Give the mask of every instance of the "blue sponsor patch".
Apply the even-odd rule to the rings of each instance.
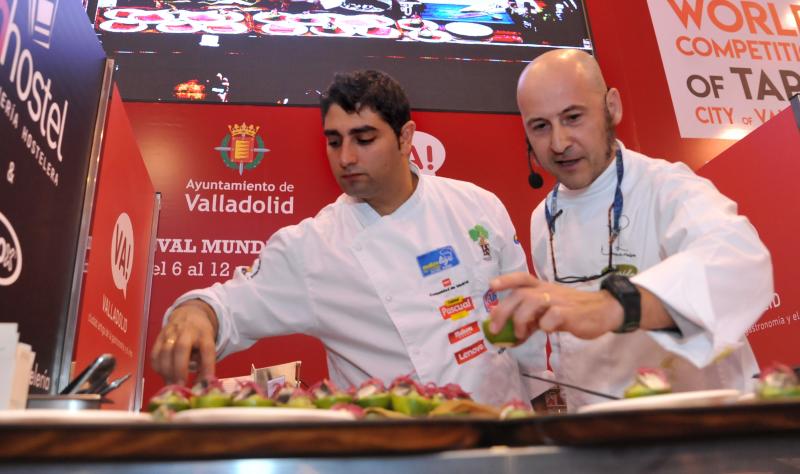
[[[484,295],[483,298],[484,306],[488,314],[492,308],[498,305],[499,301],[497,294],[493,290],[489,289]]]
[[[457,266],[460,262],[452,246],[446,246],[416,257],[423,276],[426,277],[435,273]]]

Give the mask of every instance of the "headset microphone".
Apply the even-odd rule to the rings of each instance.
[[[527,150],[527,159],[530,171],[528,178],[528,182],[530,186],[534,189],[538,189],[543,186],[544,182],[542,175],[536,172],[533,168],[531,161],[531,155],[533,151],[530,143],[526,138]]]

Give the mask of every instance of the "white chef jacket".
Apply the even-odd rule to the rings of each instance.
[[[506,272],[527,271],[527,262],[506,209],[495,195],[470,183],[440,177],[421,175],[415,166],[410,167],[420,177],[413,195],[393,213],[382,217],[368,205],[344,194],[313,217],[275,232],[250,271],[238,269],[233,279],[203,290],[188,292],[175,303],[198,297],[211,305],[219,319],[217,350],[219,357],[247,348],[261,338],[300,332],[319,338],[326,348],[329,375],[337,385],[358,385],[369,377],[377,377],[387,383],[399,375],[410,374],[421,383],[458,383],[479,402],[501,404],[512,399],[530,399],[520,378],[518,363],[508,352],[501,353],[485,339],[480,328],[492,299],[487,293],[490,279]],[[488,235],[479,238],[477,226],[481,225]]]
[[[639,367],[660,367],[665,369],[675,391],[721,388],[751,389],[752,375],[759,371],[744,333],[766,309],[773,294],[773,281],[770,255],[747,218],[737,215],[736,203],[722,195],[707,179],[697,176],[683,163],[671,163],[624,149],[622,142],[617,142],[623,151],[624,175],[621,188],[624,200],[620,221],[621,233],[613,245],[613,265],[628,265],[632,282],[651,291],[664,303],[676,322],[679,331],[637,331],[625,334],[608,333],[595,340],[581,340],[567,333],[554,333],[551,337],[552,348],[551,363],[557,379],[620,397]],[[556,209],[564,211],[555,221],[554,250],[559,277],[596,275],[608,265],[608,210],[613,201],[618,178],[613,159],[607,169],[587,188],[575,191],[559,186]],[[532,255],[535,270],[541,279],[550,281],[554,278],[543,202],[533,211],[531,221]],[[569,409],[604,400],[587,394],[567,389],[566,396]],[[579,289],[598,290],[599,280],[571,285]],[[543,351],[545,336],[540,333],[532,341]],[[540,358],[538,370],[544,372],[545,360]],[[545,200],[552,203],[552,191]]]

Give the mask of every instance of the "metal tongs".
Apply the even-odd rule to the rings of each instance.
[[[599,392],[567,383],[558,380],[522,373],[521,375],[525,377],[547,382],[576,390],[592,395],[613,400],[620,400],[621,397],[611,395]]]
[[[112,354],[101,354],[60,392],[61,395],[78,394],[96,394],[103,396],[117,388],[132,375],[129,373],[110,382],[108,380],[109,375],[113,372],[116,364],[116,360]]]

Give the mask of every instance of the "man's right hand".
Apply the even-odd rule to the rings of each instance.
[[[212,308],[202,300],[194,299],[183,303],[173,310],[157,338],[151,354],[151,358],[154,370],[163,376],[168,384],[185,384],[188,379],[189,365],[191,360],[199,364],[199,378],[204,379],[213,376],[215,371],[215,343],[218,326],[217,318]]]

